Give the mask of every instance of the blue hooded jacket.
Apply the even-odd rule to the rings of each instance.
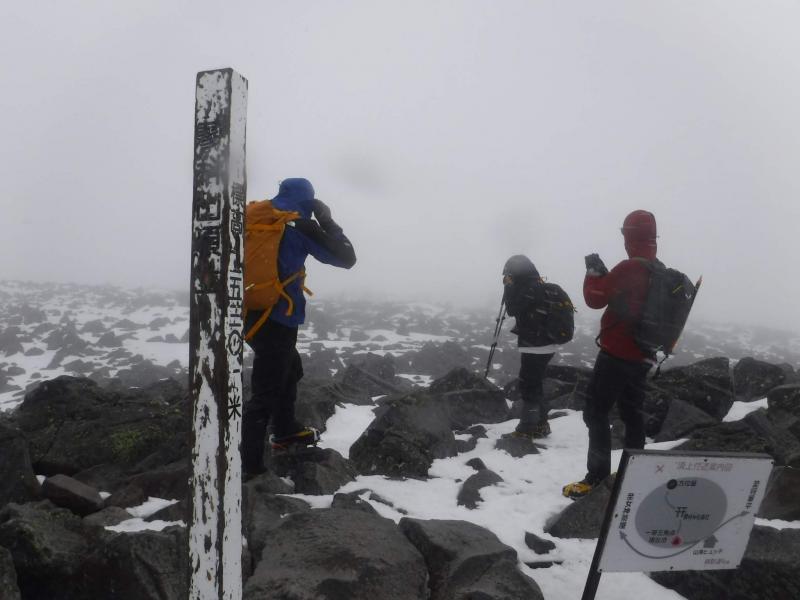
[[[280,210],[297,212],[303,217],[287,226],[279,248],[278,259],[278,269],[281,280],[285,280],[294,274],[305,269],[305,260],[310,255],[322,263],[348,269],[355,264],[355,255],[349,241],[340,228],[329,216],[321,220],[319,224],[311,219],[314,214],[314,188],[308,180],[303,178],[289,178],[281,182],[278,194],[272,201],[273,206]],[[284,298],[280,299],[270,314],[270,319],[289,327],[297,327],[305,321],[306,300],[303,291],[303,283],[300,278],[287,285],[285,291],[294,301],[294,309],[291,315],[285,315],[289,304]]]

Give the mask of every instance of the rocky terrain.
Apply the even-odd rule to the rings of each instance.
[[[580,411],[594,353],[592,321],[583,322],[578,337],[549,369],[546,389],[552,408],[552,436],[537,444],[503,436],[514,429],[516,355],[505,335],[490,383],[481,377],[493,326],[492,315],[424,305],[328,302],[314,305],[300,341],[307,374],[299,389],[299,418],[323,430],[323,443],[293,456],[267,457],[270,472],[244,484],[245,598],[304,599],[556,599],[580,597],[611,481],[576,503],[560,496],[561,485],[583,475],[587,436]],[[186,392],[188,309],[181,295],[104,288],[7,282],[0,284],[0,420],[0,599],[177,599],[186,596],[186,538],[190,405]],[[645,406],[649,447],[768,452],[776,465],[743,565],[737,571],[605,575],[597,598],[618,599],[800,598],[800,382],[797,338],[698,325],[686,334],[681,354],[651,387]],[[615,418],[614,437],[618,448],[622,424]]]

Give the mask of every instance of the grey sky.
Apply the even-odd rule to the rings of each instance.
[[[320,2],[5,2],[0,9],[0,64],[3,78],[1,174],[4,233],[0,241],[0,277],[179,287],[188,281],[194,76],[199,69],[233,66],[250,80],[248,132],[249,198],[271,197],[282,177],[308,176],[356,246],[360,264],[350,273],[312,266],[308,285],[320,295],[351,293],[476,304],[499,299],[499,272],[508,254],[527,253],[547,277],[562,284],[578,301],[585,254],[597,250],[610,266],[624,256],[619,227],[628,211],[641,207],[657,214],[661,259],[694,277],[705,274],[705,288],[696,308],[702,316],[799,328],[797,260],[800,255],[800,35],[800,4],[795,1],[512,2],[486,1]]]

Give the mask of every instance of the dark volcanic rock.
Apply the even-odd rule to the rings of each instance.
[[[449,423],[449,416],[443,405],[425,392],[418,392],[391,400],[376,410],[376,417],[366,430],[350,449],[350,458],[361,474],[380,474],[395,476],[425,477],[434,459],[454,456],[457,452],[456,441]]]
[[[41,491],[43,496],[58,506],[68,509],[80,516],[85,516],[103,509],[104,503],[97,490],[83,483],[68,476],[59,474],[47,478],[42,485]]]
[[[451,370],[446,376],[432,382],[428,392],[446,407],[449,417],[451,429],[464,429],[472,425],[480,423],[496,423],[508,420],[509,414],[503,391],[481,377],[463,368]]]
[[[768,409],[769,413],[776,422],[786,422],[788,418],[800,419],[800,384],[791,384],[773,388],[768,395]]]
[[[525,436],[505,435],[496,441],[495,448],[506,452],[513,457],[518,458],[532,454],[538,454],[539,450],[531,438]]]
[[[342,383],[353,389],[358,390],[370,397],[401,392],[403,385],[396,376],[396,366],[394,358],[388,354],[381,356],[369,353],[355,358],[350,361],[341,376]]]
[[[770,390],[785,383],[787,374],[782,367],[748,357],[740,360],[735,366],[733,370],[734,386],[737,399],[747,401],[766,397]]]
[[[362,492],[340,493],[335,494],[331,504],[331,508],[346,510],[355,510],[377,515],[378,513],[372,505],[361,497],[365,492],[363,490]]]
[[[173,382],[160,383],[152,395],[147,389],[126,393],[121,393],[102,389],[92,380],[63,376],[56,379],[44,382],[25,397],[14,417],[17,424],[29,439],[31,456],[36,471],[45,475],[65,474],[69,475],[102,464],[131,468],[152,454],[163,464],[189,455],[190,405],[179,385]],[[171,387],[170,402],[164,402],[165,390]]]
[[[589,539],[598,538],[607,505],[610,498],[614,480],[613,475],[605,479],[601,484],[597,486],[586,496],[576,500],[560,513],[549,520],[545,528],[545,532],[555,537],[564,538],[576,538]]]
[[[182,499],[188,496],[189,490],[189,480],[191,473],[191,469],[188,458],[180,461],[151,469],[128,478],[125,486],[118,490],[106,500],[106,505],[126,508],[138,505],[145,501],[148,497],[154,497],[168,499]]]
[[[349,341],[354,342],[363,342],[367,341],[371,338],[367,333],[362,330],[353,328],[355,329],[351,329],[349,337]]]
[[[494,485],[503,481],[502,477],[496,473],[485,468],[470,476],[462,485],[459,491],[456,503],[469,509],[475,509],[483,500],[480,494],[482,488]]]
[[[774,468],[768,485],[766,494],[762,502],[758,516],[767,519],[777,519],[789,521],[800,520],[800,469],[780,466]]]
[[[108,331],[100,336],[95,345],[106,348],[118,348],[122,346],[122,339],[118,338],[112,331]]]
[[[556,548],[556,545],[553,541],[542,538],[532,533],[526,531],[525,536],[525,540],[526,546],[532,550],[537,554],[547,554]]]
[[[690,439],[676,448],[680,450],[726,452],[746,452],[771,454],[774,450],[772,443],[760,435],[743,420],[734,422],[725,422],[695,431]]]
[[[8,327],[0,333],[0,354],[7,356],[24,352],[24,349],[19,339],[19,329],[16,327]]]
[[[17,430],[0,423],[0,509],[9,502],[23,503],[36,499],[39,491],[39,484],[35,476],[32,466],[27,443],[21,432]]]
[[[659,432],[655,437],[656,442],[675,440],[682,438],[695,431],[702,428],[716,425],[719,422],[704,411],[688,403],[676,398],[671,401],[666,417],[662,424]]]
[[[471,467],[477,471],[487,470],[487,468],[484,462],[480,458],[474,457],[476,458],[471,459],[464,464]]]
[[[800,467],[800,440],[791,433],[778,427],[768,418],[766,409],[760,409],[747,415],[743,420],[758,434],[768,442],[767,453],[774,457],[777,464],[795,467]]]
[[[310,511],[310,506],[302,500],[276,494],[291,493],[291,488],[281,488],[278,482],[287,485],[276,478],[277,482],[268,477],[268,479],[257,483],[249,482],[243,488],[243,529],[253,560],[257,563],[261,558],[263,549],[270,535],[270,531],[279,525],[286,516],[298,512]]]
[[[410,363],[412,372],[437,377],[442,377],[455,368],[468,367],[472,366],[472,359],[462,346],[449,340],[443,344],[426,343],[419,351],[410,355]]]
[[[315,428],[322,432],[326,430],[326,422],[335,412],[337,404],[346,403],[363,405],[372,403],[369,396],[341,383],[332,383],[315,380],[302,380],[299,385],[296,406],[296,417],[301,423]]]
[[[466,521],[444,520],[421,520],[404,518],[400,522],[400,529],[424,556],[430,575],[430,600],[482,599],[523,600],[542,600],[543,596],[540,589],[534,581],[520,572],[517,566],[517,554],[515,550],[501,543],[492,532]]]
[[[100,511],[84,517],[82,521],[85,526],[91,528],[104,528],[108,526],[113,526],[132,518],[132,515],[122,508],[114,506],[110,506]]]
[[[661,376],[657,381],[656,387],[674,398],[678,398],[703,410],[719,421],[729,412],[734,400],[733,391],[733,383],[730,371],[730,364],[728,358],[712,358],[695,363],[685,367],[676,367],[663,372]]]
[[[657,582],[692,600],[792,600],[800,598],[800,571],[797,567],[800,562],[800,530],[794,529],[777,530],[772,528],[755,526],[742,562],[738,569],[720,570],[652,573],[651,577]]]
[[[295,493],[314,495],[324,495],[331,494],[347,483],[354,480],[357,474],[355,467],[335,450],[311,447],[272,457],[272,464],[278,476],[291,478],[295,485]]]
[[[82,531],[81,519],[66,509],[59,509],[46,501],[38,504],[17,505],[12,503],[0,512],[0,544],[10,551],[14,559],[18,584],[24,598],[44,598],[55,600],[70,600],[84,597],[86,570],[90,568],[87,558],[92,547]]]
[[[261,559],[252,577],[247,581],[244,592],[244,600],[317,600],[321,598],[359,600],[418,600],[426,597],[428,577],[424,559],[390,520],[360,511],[325,509],[292,514],[285,518],[267,537]]]
[[[21,597],[17,583],[17,577],[12,556],[8,550],[0,546],[0,600],[20,600]]]
[[[188,597],[189,563],[186,552],[189,543],[186,528],[172,527],[162,531],[145,531],[133,533],[121,533],[110,536],[99,550],[99,558],[103,567],[94,574],[95,598],[112,598],[120,600],[183,600]]]
[[[127,388],[145,388],[156,384],[163,380],[176,377],[176,370],[157,365],[148,360],[143,360],[132,364],[128,368],[119,370],[112,382],[116,387]]]
[[[81,330],[82,333],[89,333],[97,335],[101,335],[107,331],[107,328],[102,319],[95,319],[97,320],[92,320],[85,323]]]

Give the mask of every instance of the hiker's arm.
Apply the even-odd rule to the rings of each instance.
[[[584,282],[584,296],[587,306],[594,309],[600,309],[606,307],[620,292],[620,285],[624,280],[626,276],[626,267],[625,260],[613,268],[610,272],[605,275],[601,276],[594,275],[587,272]]]
[[[355,265],[356,258],[353,246],[338,225],[330,232],[326,230],[318,223],[311,219],[297,219],[290,224],[303,235],[305,243],[305,250],[312,256],[320,262],[343,268],[349,269]]]

